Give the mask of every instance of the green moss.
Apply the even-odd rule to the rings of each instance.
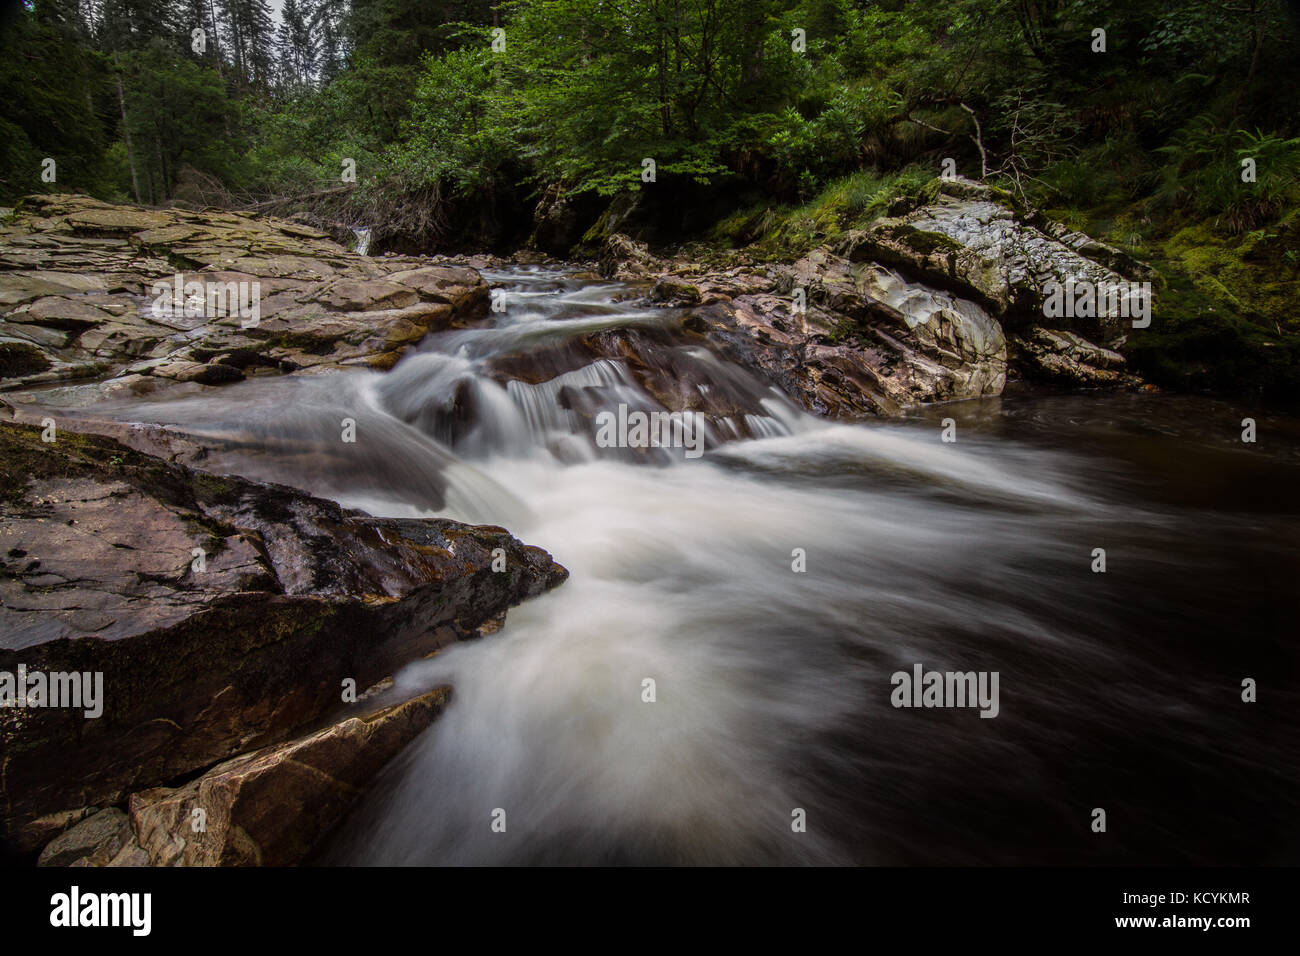
[[[958,241],[948,236],[938,232],[922,230],[909,226],[901,226],[893,232],[897,238],[911,249],[927,257],[939,252],[960,253],[965,249],[964,245]]]
[[[1170,388],[1242,393],[1253,392],[1284,401],[1294,401],[1300,390],[1300,209],[1287,210],[1255,233],[1234,234],[1216,216],[1197,221],[1175,213],[1161,213],[1152,203],[1106,201],[1087,208],[1060,206],[1049,211],[1051,217],[1110,243],[1152,267],[1156,292],[1151,328],[1132,331],[1124,351],[1134,369],[1152,382]]]
[[[1206,224],[1183,228],[1162,245],[1163,254],[1180,270],[1195,277],[1199,289],[1209,297],[1222,301],[1265,328],[1272,327],[1278,334],[1300,332],[1300,249],[1300,229],[1296,218],[1300,211],[1294,211],[1279,224],[1237,237],[1220,235]]]
[[[936,194],[939,187],[931,172],[917,167],[907,167],[897,172],[882,175],[871,170],[862,170],[831,182],[814,198],[799,206],[772,206],[766,204],[739,210],[717,223],[709,236],[713,241],[731,248],[744,246],[761,258],[772,260],[799,258],[818,246],[833,242],[850,229],[860,228],[886,215],[896,215]]]
[[[839,344],[862,330],[861,325],[848,316],[841,316],[834,327],[827,336],[833,344]]]
[[[44,353],[33,345],[24,342],[8,341],[0,343],[0,378],[15,378],[44,371],[50,368],[51,363]]]

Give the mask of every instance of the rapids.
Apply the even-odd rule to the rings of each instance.
[[[587,356],[575,343],[612,328],[667,329],[677,313],[636,305],[628,288],[534,268],[488,274],[508,304],[486,327],[433,334],[389,373],[355,372],[246,381],[200,399],[118,406],[112,413],[127,420],[171,423],[217,443],[211,467],[302,487],[379,515],[440,515],[498,525],[551,552],[572,574],[561,588],[512,611],[502,631],[410,665],[397,679],[410,692],[448,682],[456,689],[449,711],[392,765],[320,857],[323,862],[383,864],[657,863],[1086,863],[1294,862],[1297,854],[1295,632],[1300,435],[1295,422],[1196,398],[1017,395],[922,410],[902,421],[843,424],[812,418],[755,377],[696,342],[676,342],[656,353],[663,374],[689,369],[692,384],[735,414],[709,416],[704,456],[690,460],[681,449],[604,449],[594,443],[593,409],[662,408],[627,360]],[[1002,698],[996,720],[965,709],[894,709],[889,675],[918,666],[937,671],[998,671]],[[1243,413],[1260,418],[1260,444],[1239,443]],[[1241,702],[1244,677],[1259,681],[1259,703]],[[1108,832],[1091,832],[1091,811],[1106,808]],[[957,420],[957,442],[941,442],[941,419]],[[356,443],[339,441],[343,418],[356,421]],[[1106,549],[1106,573],[1092,572],[1094,548]]]

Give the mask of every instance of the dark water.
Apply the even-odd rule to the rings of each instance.
[[[489,328],[433,336],[393,371],[251,382],[223,390],[221,399],[119,409],[122,418],[170,422],[222,439],[219,466],[299,485],[380,514],[438,514],[499,524],[553,553],[573,574],[559,590],[513,611],[503,631],[410,667],[398,680],[411,690],[451,680],[457,697],[445,716],[395,763],[325,852],[328,863],[1300,863],[1296,628],[1300,567],[1300,424],[1245,407],[1174,396],[1014,396],[927,409],[901,422],[835,425],[803,415],[763,384],[700,347],[665,338],[669,314],[616,301],[628,291],[536,271],[493,276],[511,292],[509,309]],[[709,423],[707,453],[689,460],[680,448],[647,455],[593,446],[591,413],[618,405],[659,407],[627,360],[594,359],[575,342],[628,325],[657,341],[654,372],[737,410]],[[999,712],[891,707],[892,673],[925,670],[999,672]],[[358,421],[357,444],[338,443],[340,417]],[[1258,419],[1258,443],[1239,441],[1245,415]],[[1258,702],[1241,701],[1243,678],[1258,682]],[[1094,807],[1107,811],[1106,833],[1091,831]],[[941,442],[942,419],[955,420],[957,441]],[[1106,550],[1106,573],[1092,572],[1094,548]],[[806,572],[791,570],[795,548],[806,554]],[[806,833],[791,830],[795,810],[806,815]],[[655,681],[655,702],[642,700],[645,680]]]

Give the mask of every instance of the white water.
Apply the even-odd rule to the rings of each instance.
[[[371,242],[372,230],[368,227],[353,227],[352,230],[356,240],[354,250],[356,254],[364,256],[368,254],[368,250]]]

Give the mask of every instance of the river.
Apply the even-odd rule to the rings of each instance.
[[[1300,565],[1300,427],[1295,420],[1207,399],[1153,395],[1015,395],[925,409],[902,420],[837,425],[803,413],[748,372],[701,346],[661,336],[676,313],[636,305],[628,287],[524,268],[489,275],[509,304],[487,327],[433,334],[389,373],[359,372],[253,380],[200,399],[119,407],[120,418],[173,423],[219,442],[211,467],[289,483],[383,516],[441,515],[500,526],[552,553],[572,574],[561,588],[512,611],[503,630],[410,665],[397,679],[409,691],[452,682],[456,695],[446,714],[393,764],[321,855],[322,862],[375,864],[684,863],[1051,864],[1295,862],[1298,856],[1296,634]],[[710,424],[704,453],[595,447],[593,408],[658,408],[629,359],[593,358],[578,342],[629,325],[659,336],[650,371],[738,411]],[[893,707],[892,674],[928,670],[999,674],[998,715],[985,720],[977,709]],[[1258,442],[1240,441],[1244,416],[1257,418]],[[356,443],[339,441],[341,419],[356,421]],[[1257,702],[1242,701],[1243,679],[1257,681]],[[1106,832],[1093,832],[1096,808],[1106,810]],[[950,417],[956,441],[941,440]]]

